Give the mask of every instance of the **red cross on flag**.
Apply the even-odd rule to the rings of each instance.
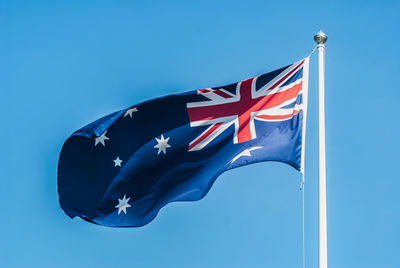
[[[303,83],[302,79],[295,79],[291,82],[293,75],[303,66],[304,60],[293,64],[284,70],[271,80],[264,85],[260,85],[256,86],[258,77],[252,78],[236,83],[236,93],[232,93],[222,88],[211,89],[211,88],[197,90],[198,94],[207,98],[208,100],[199,102],[187,103],[187,108],[191,127],[210,126],[190,143],[188,150],[193,151],[201,150],[203,148],[232,125],[236,128],[233,137],[234,143],[240,143],[255,139],[257,135],[254,122],[255,120],[266,121],[281,121],[291,119],[293,115],[298,114],[302,104],[297,104],[289,108],[285,107],[297,100],[298,95],[302,93]]]

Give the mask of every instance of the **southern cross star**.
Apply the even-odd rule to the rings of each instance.
[[[119,204],[114,207],[117,208],[118,208],[118,216],[121,212],[122,210],[126,215],[127,213],[126,209],[132,206],[128,203],[130,199],[130,197],[128,198],[127,199],[125,193],[123,199],[119,199],[118,197],[118,200]]]
[[[164,139],[163,133],[162,135],[161,133],[161,137],[160,139],[156,138],[155,138],[157,142],[157,145],[154,146],[154,148],[158,148],[158,154],[160,154],[161,150],[165,155],[166,153],[166,149],[170,147],[171,147],[168,143],[168,142],[170,138],[169,136],[167,139]]]
[[[98,143],[101,143],[104,147],[105,145],[105,140],[109,140],[109,138],[105,136],[105,135],[107,131],[107,129],[105,132],[98,137],[95,138],[95,145],[96,147]]]
[[[115,168],[117,166],[121,167],[121,163],[124,161],[122,160],[118,157],[114,160],[113,161],[115,164]]]
[[[137,112],[139,110],[135,107],[132,108],[127,110],[125,114],[124,113],[124,118],[129,115],[132,119],[133,113],[133,112]]]
[[[264,147],[256,146],[249,149],[246,149],[232,159],[231,162],[232,163],[239,159],[240,157],[249,156],[247,157],[251,156],[251,151],[263,148]]]

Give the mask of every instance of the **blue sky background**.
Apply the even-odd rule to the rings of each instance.
[[[329,267],[400,267],[400,195],[399,154],[400,144],[398,111],[400,63],[398,1],[198,1],[0,1],[0,108],[1,116],[0,267],[301,267],[301,209],[300,174],[288,165],[270,162],[256,164],[229,171],[220,176],[207,196],[201,201],[170,204],[164,208],[153,222],[142,228],[114,229],[93,225],[78,219],[70,220],[59,207],[56,186],[56,176],[58,156],[63,143],[72,132],[102,116],[153,97],[188,90],[227,84],[281,67],[305,57],[315,45],[312,37],[320,27],[328,34],[326,54],[326,122]],[[306,262],[308,267],[317,267],[317,58],[315,54],[311,59],[306,168]]]

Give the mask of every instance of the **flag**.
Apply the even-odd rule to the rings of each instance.
[[[152,99],[106,116],[90,124],[75,132],[65,141],[60,154],[58,166],[58,191],[60,206],[70,218],[78,216],[88,221],[105,226],[120,227],[136,227],[145,225],[154,219],[161,208],[170,202],[199,200],[205,196],[218,176],[226,170],[261,161],[277,161],[286,163],[300,171],[304,168],[304,138],[308,73],[308,57],[298,62],[274,71],[222,87],[208,88]]]

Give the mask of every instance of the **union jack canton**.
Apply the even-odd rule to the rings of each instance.
[[[218,176],[225,171],[232,168],[261,161],[278,161],[288,164],[302,172],[304,167],[304,145],[308,73],[308,58],[280,69],[226,86],[202,89],[158,98],[140,103],[102,118],[73,133],[65,142],[60,155],[58,170],[58,188],[60,204],[65,213],[72,218],[78,216],[90,222],[113,227],[136,227],[144,225],[152,221],[163,206],[173,201],[191,201],[198,200],[205,196]]]

